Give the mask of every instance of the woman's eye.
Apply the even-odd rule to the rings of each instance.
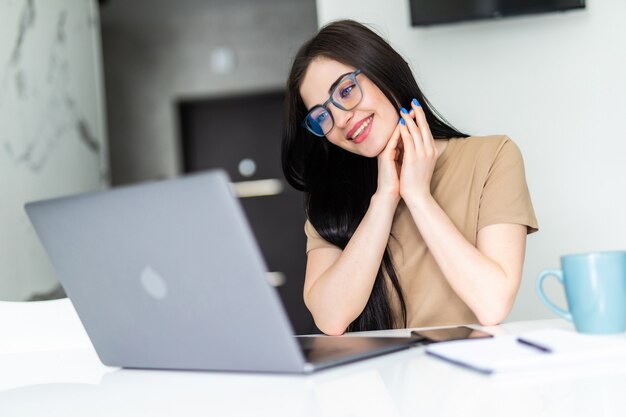
[[[322,112],[317,116],[316,121],[319,123],[321,123],[328,118],[328,112]]]
[[[342,89],[340,93],[341,97],[341,98],[345,98],[349,96],[355,86],[354,84],[351,84],[346,87]]]

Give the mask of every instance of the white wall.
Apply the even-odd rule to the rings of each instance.
[[[108,178],[108,158],[105,137],[98,16],[95,1],[73,0],[18,0],[14,1],[0,1],[0,300],[21,300],[53,289],[57,283],[55,275],[23,209],[24,202],[66,194],[76,193],[105,186]]]
[[[588,0],[587,10],[421,28],[411,28],[408,1],[352,0],[317,0],[318,21],[320,25],[334,19],[349,18],[372,24],[410,62],[418,80],[426,95],[449,121],[458,128],[472,134],[507,133],[518,143],[525,158],[527,177],[541,230],[529,237],[523,284],[517,302],[509,320],[555,317],[540,302],[534,292],[534,279],[542,269],[558,266],[560,255],[565,253],[626,248],[626,100],[626,26],[623,22],[626,11],[624,0]],[[546,286],[551,294],[563,303],[562,291],[555,284]]]

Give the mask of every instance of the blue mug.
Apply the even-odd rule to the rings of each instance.
[[[620,333],[626,331],[626,251],[615,251],[581,254],[561,256],[561,270],[544,270],[538,277],[536,283],[536,289],[541,300],[552,310],[562,317],[573,322],[578,332],[583,333],[599,334]],[[569,310],[560,308],[547,298],[543,290],[543,281],[550,276],[555,276],[564,287]]]

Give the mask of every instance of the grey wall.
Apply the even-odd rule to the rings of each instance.
[[[174,176],[180,172],[181,164],[177,124],[176,101],[185,98],[208,97],[274,89],[284,86],[291,59],[301,43],[317,29],[315,4],[314,0],[274,0],[270,1],[236,0],[228,1],[222,0],[206,1],[196,0],[170,1],[135,0],[131,2],[112,0],[101,7],[103,49],[105,69],[112,180],[114,184],[126,183]],[[234,52],[235,65],[230,70],[220,65],[220,56],[214,56],[215,50]]]

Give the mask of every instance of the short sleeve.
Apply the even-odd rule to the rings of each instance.
[[[307,255],[311,250],[321,248],[339,248],[322,238],[312,225],[308,219],[305,223],[304,230],[307,237],[307,242],[306,251]]]
[[[518,146],[507,137],[498,148],[486,178],[480,200],[478,224],[478,230],[487,225],[505,223],[509,223],[526,225],[529,234],[538,230],[538,224],[532,204],[526,180],[523,159]]]

